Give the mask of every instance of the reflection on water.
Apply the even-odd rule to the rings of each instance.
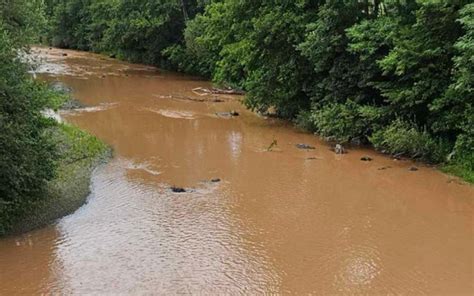
[[[172,294],[185,293],[208,293],[214,291],[233,293],[244,292],[248,289],[255,291],[265,291],[275,286],[277,280],[268,276],[273,274],[266,270],[265,253],[251,253],[241,246],[241,241],[238,221],[234,221],[229,206],[228,192],[218,184],[202,184],[192,192],[180,195],[173,194],[164,186],[158,187],[145,184],[142,179],[128,175],[120,159],[97,171],[93,181],[93,187],[97,188],[88,205],[59,223],[63,241],[59,243],[55,251],[54,270],[59,271],[55,273],[53,293],[93,293],[97,291],[118,291],[131,294],[136,294],[153,291],[165,291]],[[130,192],[134,193],[132,198]]]
[[[327,144],[310,135],[299,132],[281,121],[261,118],[245,110],[234,96],[198,96],[191,91],[198,87],[209,87],[208,83],[191,77],[160,71],[151,67],[124,63],[93,54],[69,51],[65,58],[60,50],[40,49],[40,55],[44,59],[37,75],[46,81],[60,80],[73,88],[75,97],[87,106],[82,109],[62,113],[65,120],[95,134],[114,148],[114,160],[94,172],[90,201],[79,210],[52,226],[20,236],[0,240],[0,294],[252,294],[275,293],[316,294],[473,294],[473,187],[455,182],[433,169],[421,166],[417,173],[407,170],[413,164],[408,161],[396,161],[367,150],[351,150],[346,155],[335,155]],[[215,114],[237,110],[241,116],[221,118]],[[316,150],[300,150],[295,147],[298,142],[316,146]],[[174,193],[169,189],[172,185],[186,188],[186,193]],[[279,143],[271,153],[266,150],[275,139]],[[360,162],[362,155],[372,156],[373,162]],[[209,181],[218,178],[220,182]]]

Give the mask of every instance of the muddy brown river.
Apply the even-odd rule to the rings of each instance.
[[[87,107],[61,114],[65,121],[83,128],[103,140],[114,149],[114,159],[94,171],[88,203],[72,214],[47,227],[29,233],[0,240],[0,295],[59,294],[125,294],[129,295],[178,294],[353,294],[466,295],[474,293],[473,276],[474,255],[473,210],[474,188],[427,166],[404,160],[398,161],[367,149],[349,149],[349,154],[337,155],[330,150],[330,145],[279,120],[261,117],[244,109],[238,96],[214,95],[192,92],[196,87],[211,87],[206,81],[145,66],[125,63],[89,53],[42,48],[34,50],[43,58],[37,74],[47,81],[61,81],[73,88],[73,95]],[[299,143],[313,145],[315,150],[301,150],[294,146]],[[185,187],[187,193],[172,193],[170,186]],[[233,117],[215,115],[233,110],[241,115]],[[374,160],[365,163],[359,159],[366,154]],[[271,152],[266,149],[274,140],[278,142]],[[409,171],[411,166],[417,166],[419,171]],[[220,182],[209,182],[214,178],[221,178]]]

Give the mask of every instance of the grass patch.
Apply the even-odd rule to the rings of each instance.
[[[449,165],[445,165],[441,167],[440,166],[440,170],[448,174],[452,175],[457,176],[468,182],[472,184],[474,184],[474,171],[469,169],[462,165],[455,164],[451,164]]]

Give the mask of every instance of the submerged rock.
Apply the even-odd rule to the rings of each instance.
[[[299,149],[313,150],[316,148],[313,146],[311,146],[307,144],[301,143],[297,143],[299,144],[294,145]]]
[[[212,184],[213,183],[216,183],[221,182],[221,179],[219,178],[215,178],[211,179]]]
[[[389,166],[386,166],[378,168],[378,170],[384,170],[392,168]]]
[[[409,170],[410,171],[418,171],[419,169],[418,168],[413,166],[414,167],[410,167]]]
[[[185,193],[186,191],[185,189],[180,187],[179,187],[174,186],[170,187],[171,191],[175,193]]]
[[[370,157],[368,156],[364,156],[359,160],[364,161],[371,161],[374,160]]]

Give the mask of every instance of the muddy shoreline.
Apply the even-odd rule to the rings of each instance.
[[[107,147],[95,155],[88,157],[69,163],[63,160],[59,167],[57,176],[52,180],[48,182],[47,191],[44,198],[34,201],[24,206],[25,208],[14,222],[11,228],[4,236],[12,236],[22,234],[52,224],[57,220],[73,213],[87,202],[87,199],[90,193],[91,176],[96,168],[107,163],[112,157],[112,150]],[[70,145],[85,145],[82,143],[74,143],[75,139],[71,139],[68,143]],[[61,125],[54,128],[61,131]]]

